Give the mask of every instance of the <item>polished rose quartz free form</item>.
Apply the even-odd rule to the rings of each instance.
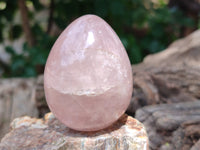
[[[96,131],[107,127],[116,121],[125,111],[130,101],[132,93],[132,74],[130,62],[126,52],[119,38],[113,30],[104,20],[97,16],[93,15],[86,15],[77,19],[68,26],[62,33],[54,44],[50,53],[45,67],[44,80],[45,95],[50,109],[58,119],[68,127],[76,130],[85,131]]]

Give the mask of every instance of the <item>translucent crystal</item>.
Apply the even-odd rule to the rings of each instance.
[[[130,62],[126,52],[119,38],[113,30],[104,20],[97,16],[93,15],[85,15],[72,22],[62,33],[54,44],[50,53],[45,67],[44,80],[45,93],[48,105],[49,105],[50,109],[60,121],[70,128],[82,131],[93,131],[102,129],[107,127],[116,121],[126,110],[130,101],[132,93],[132,74]]]

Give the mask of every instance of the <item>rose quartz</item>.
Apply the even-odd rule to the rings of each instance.
[[[130,62],[126,52],[119,38],[110,26],[103,20],[97,16],[93,15],[86,15],[77,19],[73,22],[64,30],[55,43],[50,53],[46,64],[44,76],[44,85],[47,102],[51,110],[60,121],[70,128],[82,131],[93,131],[102,129],[107,127],[116,121],[126,110],[130,101],[132,93],[132,74]]]

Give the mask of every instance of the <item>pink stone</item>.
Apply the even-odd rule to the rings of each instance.
[[[126,52],[119,38],[113,30],[104,20],[97,16],[93,15],[85,15],[72,22],[61,34],[53,46],[47,61],[44,74],[44,81],[45,93],[48,105],[56,117],[63,123],[70,128],[82,131],[96,131],[108,127],[123,115],[129,104],[132,93],[132,74],[130,62]]]

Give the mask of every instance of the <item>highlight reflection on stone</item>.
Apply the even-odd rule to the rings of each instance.
[[[132,74],[130,62],[126,52],[119,38],[110,26],[103,20],[97,16],[93,15],[86,15],[77,19],[73,22],[64,30],[55,43],[50,53],[46,64],[44,76],[45,95],[46,95],[47,102],[51,110],[60,121],[70,128],[82,131],[96,131],[107,127],[116,121],[125,111],[129,104],[132,92]]]

